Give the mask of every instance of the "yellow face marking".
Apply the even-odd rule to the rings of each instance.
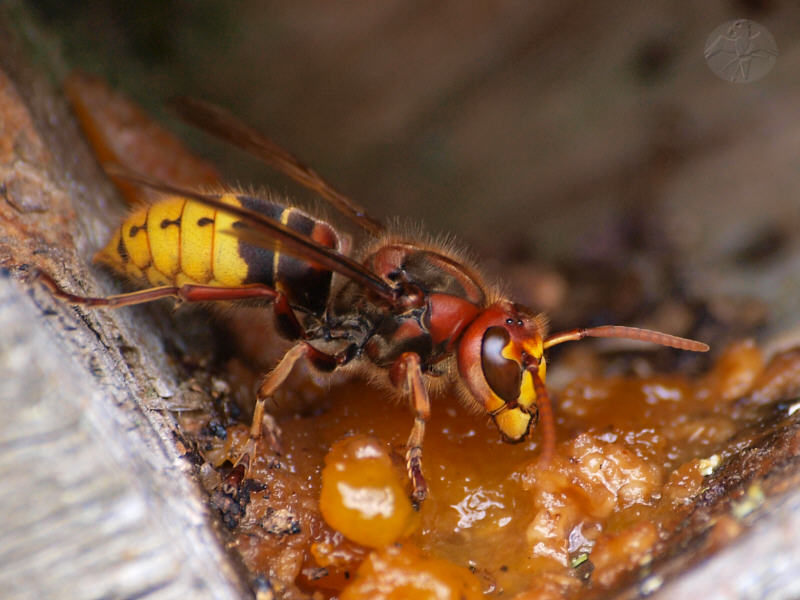
[[[217,210],[214,233],[213,270],[214,279],[213,284],[228,287],[234,287],[241,286],[248,276],[248,266],[239,253],[239,240],[235,235],[227,232],[233,231],[233,224],[238,218]],[[236,206],[242,206],[236,195],[226,194],[220,198],[224,202]]]
[[[132,263],[140,269],[146,268],[152,262],[147,234],[146,225],[149,207],[144,207],[134,212],[123,224],[121,229],[122,241]]]
[[[533,378],[530,372],[526,370],[523,374],[521,383],[520,394],[518,398],[518,404],[527,408],[536,402],[536,393],[533,384]]]
[[[172,282],[176,273],[180,270],[180,248],[181,242],[182,212],[187,200],[177,197],[170,197],[152,205],[148,214],[147,229],[152,257],[153,265],[162,275],[160,279]],[[151,279],[152,284],[158,283]]]
[[[546,369],[543,357],[543,345],[542,340],[538,335],[533,338],[523,340],[520,344],[512,340],[502,349],[501,354],[504,358],[514,361],[522,366],[522,351],[533,357],[540,358],[540,363],[538,368],[538,372],[542,382],[544,382]],[[523,372],[520,386],[520,392],[517,398],[517,402],[522,406],[527,408],[535,404],[537,398],[531,373],[526,370]],[[503,401],[498,398],[501,403]]]
[[[522,343],[523,350],[529,355],[537,358],[542,357],[543,353],[543,341],[539,335],[535,335],[534,337],[523,340]]]
[[[535,404],[537,400],[537,396],[534,385],[532,375],[527,369],[523,374],[518,402],[522,406],[527,408]],[[544,359],[541,359],[538,369],[538,374],[543,384],[545,380],[546,368]]]
[[[500,410],[507,403],[490,390],[490,395],[488,400],[485,404],[485,408],[487,412],[491,413]]]
[[[507,359],[516,362],[521,365],[522,361],[521,356],[521,352],[512,338],[507,345],[502,348],[501,355]]]
[[[215,210],[195,202],[187,201],[181,221],[181,271],[186,283],[195,283],[204,284],[209,282],[212,277],[212,252],[214,244],[214,222]]]
[[[527,434],[532,416],[517,408],[502,412],[494,417],[498,429],[508,438],[513,441],[517,441],[523,438]]]
[[[537,335],[531,338],[525,339],[519,342],[511,338],[508,343],[503,349],[501,353],[503,357],[517,362],[522,364],[522,356],[523,352],[535,358],[541,357],[543,353],[543,345],[541,337]]]

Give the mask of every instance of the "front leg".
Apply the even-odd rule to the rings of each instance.
[[[419,354],[408,352],[401,355],[392,366],[390,376],[393,383],[401,392],[409,395],[410,405],[415,417],[413,426],[407,442],[406,461],[407,472],[412,486],[412,500],[418,504],[424,500],[428,492],[427,484],[424,478],[421,467],[422,447],[426,424],[430,414],[430,401],[424,382]]]

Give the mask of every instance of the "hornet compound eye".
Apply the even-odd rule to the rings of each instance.
[[[504,350],[510,346],[510,335],[503,327],[495,326],[487,329],[482,341],[481,354],[481,363],[484,376],[488,385],[496,395],[507,402],[515,402],[519,396],[522,376],[521,364],[512,359],[508,358],[503,354]]]

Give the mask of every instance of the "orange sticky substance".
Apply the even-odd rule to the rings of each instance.
[[[481,600],[483,596],[478,579],[465,568],[456,566],[447,561],[423,555],[419,550],[407,545],[389,547],[381,551],[371,553],[358,569],[355,581],[344,590],[340,597],[341,600],[359,600],[368,598],[372,600]]]
[[[734,450],[725,445],[736,430],[753,419],[735,401],[762,372],[761,353],[749,343],[731,347],[708,374],[694,380],[678,375],[579,379],[553,395],[558,436],[554,458],[546,469],[538,465],[540,434],[535,428],[529,440],[512,446],[503,442],[489,419],[467,413],[452,396],[435,397],[423,447],[423,470],[431,492],[418,512],[419,526],[410,533],[404,529],[408,512],[389,512],[391,525],[371,525],[347,515],[342,499],[324,489],[341,481],[364,482],[374,478],[408,494],[410,489],[402,471],[406,437],[414,419],[406,407],[387,401],[379,390],[356,381],[333,387],[302,415],[288,413],[279,420],[285,450],[276,469],[268,449],[255,462],[253,475],[268,485],[263,495],[254,495],[247,512],[254,519],[237,529],[238,549],[253,572],[282,574],[305,590],[326,597],[370,598],[379,582],[403,581],[418,566],[421,578],[433,560],[445,561],[449,568],[473,570],[484,592],[511,598],[578,598],[591,589],[611,589],[651,557],[659,541],[679,523],[681,511],[703,487],[705,477]],[[280,538],[264,534],[258,519],[286,507],[301,523],[301,532]],[[247,436],[238,429],[206,457],[231,456]],[[429,558],[422,560],[388,558],[397,539],[402,539],[402,553],[412,546]],[[584,581],[587,572],[575,567],[583,561],[591,564],[591,588]],[[388,584],[387,597],[408,597]],[[309,399],[311,387],[291,391]],[[364,447],[377,456],[356,458]],[[278,401],[286,409],[289,393]],[[354,436],[355,431],[381,440]],[[381,556],[380,568],[371,563]]]
[[[327,523],[351,540],[366,546],[379,548],[392,543],[411,532],[418,523],[418,515],[413,509],[405,488],[405,474],[393,464],[383,444],[374,439],[361,435],[357,435],[338,441],[325,458],[325,466],[322,471],[322,484],[320,496],[320,510]]]

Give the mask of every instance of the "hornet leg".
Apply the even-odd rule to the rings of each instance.
[[[256,401],[250,431],[250,440],[245,449],[237,460],[235,464],[249,460],[250,451],[254,450],[256,442],[262,438],[266,429],[267,439],[271,447],[276,453],[280,453],[279,429],[276,423],[266,411],[266,403],[286,380],[297,362],[303,358],[308,359],[312,366],[321,371],[326,372],[334,370],[340,363],[338,357],[325,354],[317,350],[304,341],[300,341],[289,350],[281,359],[274,369],[265,376],[256,393]]]
[[[169,297],[175,297],[182,301],[191,302],[198,302],[221,301],[257,298],[273,300],[281,294],[273,289],[261,284],[251,284],[238,287],[219,287],[191,284],[187,284],[180,286],[165,286],[150,288],[129,293],[113,295],[105,297],[88,297],[75,295],[65,291],[47,274],[40,272],[36,275],[55,295],[68,303],[93,307],[103,306],[115,308],[150,302]]]
[[[428,489],[421,469],[422,446],[426,423],[430,415],[430,400],[425,386],[421,367],[420,358],[416,353],[406,352],[399,357],[392,367],[390,375],[395,386],[410,395],[410,404],[415,417],[413,426],[407,442],[406,461],[407,470],[412,488],[412,500],[418,504],[427,497]]]

